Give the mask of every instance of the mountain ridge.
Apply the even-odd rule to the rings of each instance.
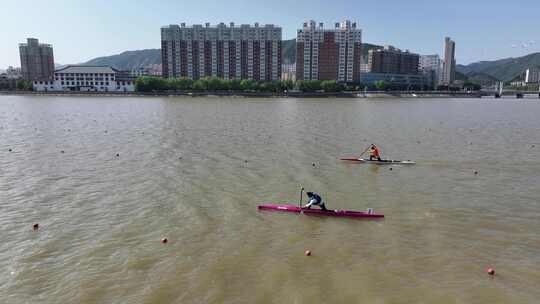
[[[119,54],[94,58],[81,64],[85,65],[108,65],[120,70],[135,70],[150,65],[161,64],[161,49],[144,49],[142,50],[126,51]],[[296,38],[282,41],[282,62],[285,64],[290,64],[296,62]],[[363,54],[365,58],[370,49],[382,48],[382,46],[367,43],[363,43]]]
[[[490,61],[482,61],[476,62],[466,65],[457,65],[456,70],[468,76],[470,75],[481,74],[487,75],[497,80],[507,82],[511,81],[525,72],[526,69],[534,67],[540,67],[540,52],[537,52],[519,57],[513,57]]]
[[[519,57],[515,57],[489,61],[485,60],[465,65],[457,65],[456,71],[463,74],[472,81],[483,83],[490,84],[500,81],[508,82],[519,77],[527,68],[536,67],[540,67],[540,52]],[[86,65],[108,65],[121,70],[134,70],[151,65],[157,65],[161,64],[161,49],[144,49],[142,50],[126,51],[119,54],[95,58],[84,63]],[[296,39],[283,40],[282,47],[282,63],[289,64],[296,62]],[[363,57],[366,58],[370,49],[375,49],[383,47],[381,46],[368,43],[363,43]]]

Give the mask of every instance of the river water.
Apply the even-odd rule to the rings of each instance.
[[[1,303],[515,303],[538,303],[540,292],[540,106],[539,100],[421,99],[310,99],[35,97],[5,96],[0,97],[0,292]],[[311,217],[302,215],[257,211],[258,203],[297,203],[301,186],[321,194],[331,209],[363,210],[373,208],[387,217],[379,221]],[[358,154],[371,143],[379,144],[383,157],[418,161],[416,166],[384,166],[348,164],[338,158]],[[486,267],[496,268],[495,277],[487,276]],[[39,223],[39,231],[33,231],[32,224]],[[313,256],[303,256],[309,248]]]

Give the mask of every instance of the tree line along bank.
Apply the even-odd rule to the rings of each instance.
[[[138,78],[135,82],[135,90],[139,92],[163,92],[167,91],[182,92],[211,92],[220,91],[281,93],[288,91],[315,92],[338,92],[368,90],[373,91],[398,90],[427,90],[427,88],[412,86],[398,86],[387,84],[383,81],[379,81],[371,85],[353,84],[346,84],[340,83],[334,80],[299,80],[295,81],[291,80],[264,81],[246,80],[229,80],[216,77],[207,77],[196,80],[188,78],[164,78],[158,77],[144,76]]]

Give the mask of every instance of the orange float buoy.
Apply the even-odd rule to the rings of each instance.
[[[305,252],[305,256],[311,256],[311,251],[310,250],[306,250]]]

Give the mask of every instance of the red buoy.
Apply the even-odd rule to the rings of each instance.
[[[305,252],[305,256],[311,256],[311,251],[310,250],[306,250]]]
[[[488,268],[487,271],[488,274],[492,276],[495,275],[495,270],[492,268]]]

